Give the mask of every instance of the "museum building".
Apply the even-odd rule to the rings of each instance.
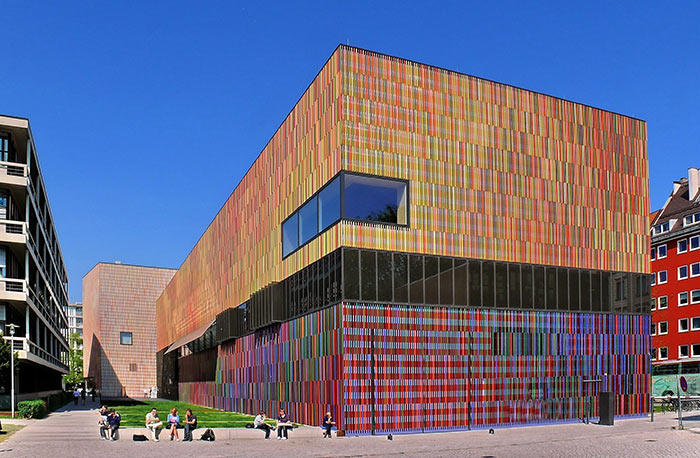
[[[590,408],[597,417],[599,392],[614,392],[616,415],[646,414],[650,389],[650,293],[648,168],[645,121],[469,75],[343,45],[336,49],[226,201],[156,303],[158,384],[161,395],[197,404],[248,413],[264,410],[272,417],[283,407],[297,423],[318,424],[329,409],[343,430],[354,433],[446,430],[581,419]]]

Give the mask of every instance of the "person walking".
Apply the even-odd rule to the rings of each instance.
[[[78,401],[80,396],[80,393],[77,386],[74,389],[73,393],[74,401],[74,405],[78,405]]]
[[[183,441],[192,441],[192,431],[196,428],[197,422],[197,417],[193,414],[191,409],[187,408],[186,412],[184,430],[184,436]]]
[[[86,389],[81,387],[80,396],[81,394],[82,404],[85,405],[86,401],[86,394],[87,396]]]
[[[325,438],[331,438],[332,436],[331,432],[332,428],[336,425],[336,423],[332,418],[331,413],[329,410],[324,417],[323,419],[323,423],[322,425],[325,430],[323,434],[324,439]]]
[[[265,439],[268,440],[270,439],[270,433],[271,429],[270,425],[265,422],[265,412],[262,411],[261,410],[254,420],[254,426],[256,429],[260,429],[265,431]]]
[[[289,417],[286,413],[284,409],[280,409],[278,416],[277,429],[277,440],[288,440],[288,429],[292,427]]]
[[[153,441],[158,442],[159,440],[159,435],[161,431],[163,424],[159,417],[157,413],[157,409],[153,408],[146,416],[145,424],[147,429],[151,431],[152,435]]]
[[[170,440],[176,439],[176,441],[180,441],[178,435],[177,428],[179,424],[180,418],[178,412],[176,408],[172,408],[170,413],[167,418],[168,426],[170,430]]]
[[[90,391],[91,397],[92,402],[95,402],[95,395],[96,395],[95,391],[95,387],[93,386]]]

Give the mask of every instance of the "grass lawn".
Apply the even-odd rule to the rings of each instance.
[[[115,404],[106,403],[108,407],[116,410],[121,416],[121,427],[143,427],[145,423],[145,416],[154,406],[158,411],[158,415],[163,423],[167,423],[167,415],[173,407],[177,409],[180,416],[180,423],[184,423],[185,409],[190,408],[197,417],[198,423],[198,428],[242,428],[248,423],[253,423],[254,417],[250,415],[223,411],[215,409],[180,402],[170,401],[115,401]]]
[[[0,442],[7,440],[10,436],[24,427],[24,425],[5,424],[3,425],[2,426],[2,431],[0,431]]]

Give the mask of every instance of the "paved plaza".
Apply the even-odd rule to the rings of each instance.
[[[700,457],[700,414],[689,415],[686,424],[689,428],[683,431],[675,430],[676,418],[672,413],[656,415],[654,424],[646,418],[618,420],[614,427],[577,423],[547,426],[496,429],[492,436],[485,430],[467,432],[397,435],[390,442],[386,436],[334,438],[325,441],[317,428],[300,428],[291,433],[289,441],[264,440],[262,431],[241,429],[231,430],[217,430],[217,441],[212,443],[196,441],[189,443],[167,441],[167,435],[163,432],[160,443],[132,441],[132,434],[144,432],[138,428],[121,429],[121,440],[114,442],[99,441],[97,426],[96,403],[78,407],[72,404],[42,420],[29,422],[27,426],[5,442],[0,444],[0,456],[25,457],[83,457],[106,456],[151,457],[193,456],[200,457],[256,456],[333,457],[380,457],[384,456],[421,457],[525,457],[538,456],[609,457]]]

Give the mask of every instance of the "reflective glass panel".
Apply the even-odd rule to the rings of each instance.
[[[407,191],[405,182],[348,174],[344,175],[344,187],[345,205],[344,218],[400,224],[407,224]]]
[[[284,223],[282,227],[283,237],[283,257],[288,255],[292,252],[298,248],[298,214],[296,213]]]
[[[299,232],[300,246],[306,243],[318,233],[317,197],[314,197],[299,210]]]
[[[319,232],[328,227],[340,219],[340,180],[338,176],[321,191],[318,196],[319,202]]]

